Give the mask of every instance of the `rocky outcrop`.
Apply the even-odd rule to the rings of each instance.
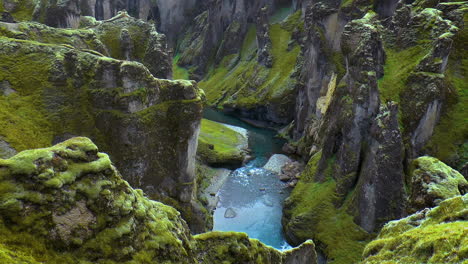
[[[116,19],[112,21],[97,21],[91,17],[83,17],[81,21],[82,29],[58,29],[46,26],[42,24],[32,22],[12,23],[4,23],[0,22],[0,27],[2,30],[0,34],[11,38],[32,40],[44,43],[63,45],[65,44],[78,49],[95,51],[103,55],[116,59],[142,62],[156,78],[170,78],[172,75],[172,67],[171,60],[164,35],[157,32],[154,26],[141,20],[130,17],[124,17]]]
[[[287,164],[292,162],[292,161],[288,156],[281,154],[275,154],[271,156],[267,162],[263,167],[264,169],[268,170],[277,174],[280,174],[282,170],[282,167]]]
[[[261,246],[261,243],[257,240],[250,240],[245,233],[223,232],[211,232],[194,236],[198,241],[202,242],[200,246],[200,259],[201,263],[215,263],[224,260],[230,263],[273,263],[296,264],[308,263],[313,264],[317,263],[315,250],[313,242],[309,240],[297,248],[290,250],[284,251],[280,255],[273,248]]]
[[[266,7],[261,8],[258,15],[257,20],[257,59],[259,63],[267,67],[272,68],[273,60],[271,52],[272,45],[271,40],[269,34],[269,23],[268,10],[268,6],[264,6]]]
[[[146,66],[155,77],[160,78],[168,79],[172,77],[172,60],[171,55],[168,49],[165,35],[158,33],[153,25],[144,21],[130,17],[123,17],[110,21],[94,22],[85,29],[90,29],[96,32],[97,38],[105,45],[107,53],[112,57],[118,59],[141,62]],[[88,19],[92,21],[92,18],[86,18]]]
[[[400,220],[390,222],[384,226],[377,238],[366,246],[363,255],[364,259],[362,263],[368,264],[375,263],[396,262],[413,263],[460,263],[468,258],[467,251],[467,223],[468,215],[466,209],[468,206],[468,195],[457,196],[442,202],[437,207],[421,211]]]
[[[241,260],[246,263],[316,263],[314,245],[310,240],[294,250],[281,252],[264,245],[257,240],[251,240],[243,233],[229,233],[215,232],[192,237],[186,224],[175,209],[160,203],[148,199],[141,190],[131,188],[113,165],[107,154],[100,153],[95,145],[87,138],[77,137],[48,148],[24,151],[7,160],[0,159],[0,232],[3,236],[0,240],[0,261],[10,261],[12,256],[20,256],[13,263],[19,263],[27,258],[29,263],[50,262],[73,263],[77,262],[112,263],[211,263],[226,261],[237,262]],[[32,238],[29,242],[25,237]]]
[[[411,180],[410,189],[411,195],[409,198],[408,211],[411,213],[422,210],[426,208],[431,208],[437,206],[442,201],[455,196],[468,193],[468,181],[458,172],[437,159],[432,157],[425,156],[414,160],[412,163]]]
[[[110,154],[126,179],[134,186],[143,188],[148,193],[170,198],[191,208],[190,212],[196,210],[194,190],[195,172],[195,156],[202,109],[202,93],[192,81],[172,81],[156,79],[142,63],[112,59],[97,52],[100,43],[91,30],[56,30],[48,27],[44,32],[39,24],[9,24],[6,26],[24,30],[6,30],[6,35],[14,34],[15,39],[2,37],[0,41],[0,55],[3,70],[0,74],[0,79],[16,92],[0,96],[1,136],[10,147],[18,151],[26,149],[46,146],[77,135],[88,136],[103,146],[104,150]],[[84,43],[96,47],[90,50]],[[43,32],[43,34],[32,34],[32,32]],[[31,36],[31,40],[22,40]]]
[[[217,167],[221,166],[224,167],[234,167],[232,168],[240,167],[246,158],[248,151],[248,140],[245,129],[234,127],[234,129],[227,125],[205,119],[202,120],[200,135],[198,139],[198,145],[197,154],[199,159],[205,164]],[[246,133],[241,133],[235,130],[240,130]]]
[[[382,105],[376,118],[370,130],[370,139],[368,142],[369,146],[364,155],[355,190],[353,207],[355,208],[356,222],[368,232],[372,232],[377,229],[390,220],[402,218],[405,214],[404,205],[406,194],[404,186],[405,180],[403,166],[403,143],[397,120],[398,108],[394,103],[390,103],[386,106]]]

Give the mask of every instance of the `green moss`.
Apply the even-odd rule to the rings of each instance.
[[[390,101],[400,102],[400,93],[405,89],[407,80],[410,75],[415,69],[415,68],[427,53],[427,48],[423,45],[419,45],[402,50],[397,50],[390,48],[385,48],[386,56],[386,62],[384,68],[384,75],[378,82],[379,90],[382,101]]]
[[[225,56],[218,66],[212,67],[206,78],[198,84],[206,92],[208,104],[226,104],[249,109],[257,106],[268,105],[274,103],[280,105],[278,108],[281,112],[281,105],[288,105],[292,99],[295,84],[295,80],[290,77],[295,70],[296,60],[300,50],[299,46],[294,46],[292,50],[288,52],[288,46],[291,36],[291,32],[284,29],[278,23],[270,26],[270,34],[272,43],[273,67],[270,69],[258,64],[255,49],[255,29],[251,25],[244,40],[239,61],[236,55]]]
[[[46,241],[33,236],[26,232],[14,232],[7,228],[2,220],[0,219],[0,263],[17,264],[22,264],[27,263],[31,264],[48,263],[54,264],[69,263],[79,263],[77,258],[68,253],[60,253],[49,249],[46,245]]]
[[[189,71],[186,69],[182,67],[177,64],[179,60],[180,56],[180,53],[173,58],[172,70],[173,68],[173,79],[183,79],[187,80],[190,78],[189,75]]]
[[[285,21],[281,23],[282,28],[288,31],[292,32],[296,30],[303,31],[304,29],[304,22],[302,18],[302,10],[297,10],[297,11],[290,15],[288,17]]]
[[[50,59],[41,55],[36,53],[22,54],[19,57],[12,54],[1,53],[0,58],[3,67],[0,73],[0,82],[8,83],[17,93],[13,93],[7,97],[0,95],[0,127],[2,127],[0,133],[12,147],[19,151],[32,148],[47,146],[52,140],[51,126],[50,121],[43,117],[46,116],[42,106],[41,91],[37,87],[46,87],[47,83],[48,71],[52,63]],[[7,39],[0,38],[1,45],[8,45]],[[23,138],[28,138],[27,142]]]
[[[120,59],[124,59],[123,56],[120,41],[121,28],[117,27],[107,27],[100,36],[100,39],[105,46],[106,46],[110,56],[113,58]]]
[[[245,233],[231,232],[221,232],[215,231],[194,236],[195,239],[199,247],[199,259],[200,263],[224,263],[228,264],[241,263],[256,263],[260,264],[267,263],[281,263],[284,257],[283,254],[263,244],[255,239],[249,239]]]
[[[468,256],[468,235],[466,227],[466,222],[463,218],[466,213],[466,209],[468,205],[468,194],[443,201],[438,207],[432,209],[426,214],[419,212],[406,218],[399,220],[390,222],[384,226],[378,238],[367,245],[363,255],[365,264],[378,263],[465,263]]]
[[[10,3],[13,3],[14,7],[12,10],[8,10],[11,15],[13,16],[16,21],[31,21],[35,6],[35,1],[31,0],[15,0],[11,1],[7,1]],[[5,9],[5,5],[4,0],[0,1],[0,12],[6,11]]]
[[[199,155],[202,160],[210,164],[237,163],[241,164],[245,156],[245,151],[247,140],[243,135],[219,123],[205,119],[203,119],[201,123],[201,128],[198,145],[197,155]]]
[[[426,189],[427,195],[434,198],[444,200],[460,194],[459,186],[468,185],[468,183],[464,177],[458,172],[437,159],[432,157],[424,156],[414,160],[411,165],[412,169],[411,174],[412,180],[416,181],[422,185],[421,187]]]
[[[318,152],[311,158],[298,183],[289,197],[286,202],[285,208],[286,208],[285,214],[289,220],[286,229],[294,234],[297,240],[302,241],[311,238],[315,243],[319,245],[327,256],[329,263],[354,263],[358,261],[365,246],[369,239],[369,235],[357,225],[353,222],[353,217],[347,213],[346,206],[350,199],[346,199],[344,205],[340,208],[336,208],[334,204],[337,200],[336,187],[336,182],[331,177],[333,163],[330,159],[329,165],[325,173],[327,178],[322,182],[316,182],[314,179],[316,169],[321,158],[321,152]]]

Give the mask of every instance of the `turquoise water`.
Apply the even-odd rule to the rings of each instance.
[[[272,154],[281,152],[281,147],[284,141],[274,138],[276,132],[272,130],[257,128],[245,123],[238,119],[210,109],[205,111],[204,117],[211,120],[245,128],[249,131],[249,145],[255,158],[245,166],[238,169],[232,173],[218,193],[219,201],[218,205],[214,213],[214,226],[213,230],[224,231],[232,231],[245,232],[252,238],[256,238],[266,244],[279,249],[286,249],[290,248],[283,236],[281,222],[283,201],[289,194],[285,184],[278,180],[278,176],[262,168]],[[224,217],[228,209],[235,212],[235,217],[229,218]]]

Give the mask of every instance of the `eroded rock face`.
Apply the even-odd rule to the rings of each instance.
[[[346,212],[366,232],[343,231],[342,241],[354,236],[362,240],[366,239],[365,233],[378,231],[385,222],[402,217],[406,208],[405,175],[412,160],[424,154],[431,154],[445,158],[461,169],[465,161],[463,144],[466,140],[466,131],[458,126],[460,114],[466,97],[454,94],[454,90],[463,91],[454,72],[463,76],[465,72],[459,68],[461,60],[456,58],[462,55],[460,41],[466,38],[466,30],[462,22],[464,15],[463,4],[437,4],[426,1],[415,2],[412,6],[393,1],[379,2],[372,12],[362,13],[368,9],[364,0],[338,4],[319,2],[308,6],[306,1],[296,1],[297,6],[305,10],[306,43],[301,52],[304,66],[299,77],[301,81],[296,99],[296,117],[289,135],[293,138],[300,139],[297,151],[311,160],[291,196],[285,203],[283,223],[288,240],[292,243],[298,243],[312,236],[318,244],[326,244],[325,253],[334,260],[343,242],[337,245],[327,239],[333,229],[332,225],[352,226],[341,213]],[[331,218],[328,210],[335,210],[337,217]],[[454,131],[452,136],[447,131],[448,126]]]
[[[260,9],[259,14],[257,18],[257,45],[258,49],[257,52],[258,62],[263,65],[267,67],[271,68],[273,64],[273,58],[271,52],[272,45],[271,40],[269,34],[269,26],[268,9],[268,5]]]
[[[442,201],[455,196],[468,193],[468,181],[458,172],[437,159],[436,158],[424,156],[414,160],[412,163],[411,182],[411,195],[409,198],[408,211],[411,213],[427,208],[431,208],[436,206]]]
[[[222,0],[220,1],[211,1],[200,15],[195,18],[194,23],[186,32],[178,49],[181,53],[180,59],[178,63],[180,66],[193,67],[194,74],[192,78],[197,79],[201,79],[206,72],[210,57],[216,53],[216,61],[220,61],[225,56],[239,52],[242,46],[242,41],[247,31],[247,23],[255,22],[257,15],[262,7],[269,6],[273,12],[276,6],[276,1],[272,0],[250,1],[237,0],[233,1]]]
[[[28,237],[34,238],[36,247],[41,243],[48,244],[48,249],[43,252],[31,250],[24,239],[14,240],[15,252],[32,263],[39,263],[40,260],[49,259],[52,254],[67,256],[77,262],[112,263],[214,263],[221,261],[252,263],[316,263],[314,244],[310,240],[297,249],[281,252],[266,246],[257,240],[250,240],[245,233],[225,232],[214,232],[192,237],[186,224],[175,209],[147,198],[141,190],[131,188],[113,165],[107,154],[98,152],[98,149],[89,138],[77,137],[48,148],[23,151],[8,160],[0,159],[0,232],[6,232],[10,229],[19,234],[27,232]],[[0,243],[0,251],[12,251],[11,245]],[[11,260],[7,255],[1,254],[0,261]]]
[[[382,225],[390,220],[402,218],[405,215],[404,202],[406,195],[404,187],[405,178],[403,168],[403,148],[402,137],[398,125],[397,115],[399,110],[395,104],[389,102],[388,106],[381,106],[379,112],[371,129],[369,148],[365,154],[355,191],[355,206],[358,211],[356,219],[360,226],[369,232],[379,229]]]
[[[64,45],[68,45],[72,48],[94,51],[106,56],[121,60],[136,61],[143,63],[155,77],[167,79],[172,76],[171,58],[168,50],[165,36],[156,31],[154,25],[132,17],[123,17],[110,21],[97,21],[91,17],[81,17],[82,29],[58,29],[46,26],[42,24],[31,22],[24,22],[16,24],[4,23],[0,23],[0,28],[5,29],[0,34],[11,38],[32,40],[45,43]],[[1,87],[6,86],[5,81],[0,86]]]
[[[216,231],[194,236],[199,244],[199,259],[200,263],[215,263],[222,260],[232,263],[261,263],[308,264],[317,264],[317,258],[314,243],[310,240],[305,242],[299,247],[290,250],[282,251],[280,255],[277,251],[270,247],[265,247],[257,240],[250,240],[245,233],[225,232],[216,232]]]
[[[96,40],[94,32],[90,30],[74,31],[47,28],[42,36],[30,37],[37,41],[52,38],[48,46],[39,42],[5,38],[0,39],[0,56],[3,70],[0,76],[1,82],[7,82],[16,93],[1,97],[0,103],[2,104],[1,121],[3,139],[14,149],[20,151],[25,149],[50,145],[53,140],[74,135],[88,136],[103,146],[104,150],[110,154],[126,179],[135,187],[141,187],[148,193],[169,197],[191,208],[194,202],[195,156],[202,109],[202,94],[194,82],[161,80],[154,78],[148,69],[140,63],[133,61],[124,61],[112,59],[82,45],[87,40]],[[24,33],[12,32],[24,37],[43,27],[37,24],[25,28]],[[77,45],[53,44],[68,35]],[[18,24],[20,28],[25,24]]]

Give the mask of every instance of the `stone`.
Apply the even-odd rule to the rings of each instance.
[[[282,181],[287,181],[300,178],[300,173],[303,171],[304,167],[300,162],[295,161],[291,161],[282,166],[281,171],[279,175],[279,179]]]
[[[228,208],[225,210],[224,217],[227,218],[235,218],[237,215],[236,211],[232,208]]]
[[[267,170],[268,170],[277,174],[280,174],[282,168],[286,163],[291,162],[291,159],[285,155],[281,154],[273,154],[275,155],[271,156],[267,163],[262,167]]]
[[[422,210],[426,208],[431,208],[436,206],[446,199],[459,195],[463,195],[468,193],[468,181],[458,172],[437,159],[432,157],[424,156],[416,159],[412,162],[411,166],[412,168],[411,175],[410,194],[408,208],[408,212],[411,213]]]
[[[9,158],[13,156],[18,152],[10,146],[10,144],[5,141],[0,137],[0,158],[5,159]]]

